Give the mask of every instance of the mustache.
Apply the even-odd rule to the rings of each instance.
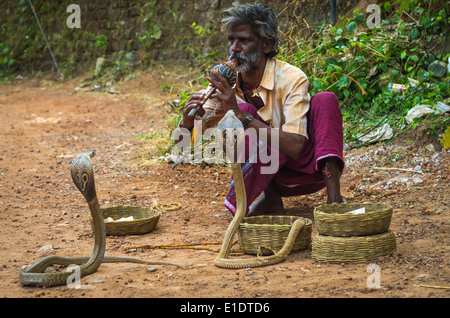
[[[250,60],[250,58],[244,55],[242,55],[238,53],[234,53],[230,54],[228,58],[231,59],[232,57],[244,62],[249,62]]]

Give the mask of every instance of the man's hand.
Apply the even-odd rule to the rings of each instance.
[[[239,109],[234,90],[232,88],[224,77],[223,77],[217,72],[213,71],[212,74],[217,80],[216,80],[210,76],[207,77],[208,81],[217,89],[211,96],[211,98],[215,98],[225,107],[226,111],[233,110],[238,119],[243,121],[245,117],[244,113]]]
[[[191,96],[189,100],[185,103],[183,113],[183,118],[182,127],[189,129],[191,129],[194,125],[194,118],[189,118],[188,113],[193,109],[197,108],[198,104],[199,105],[203,106],[204,101],[203,103],[202,99],[205,93],[201,93],[197,92]],[[198,114],[202,117],[205,113],[205,110],[201,107],[200,107],[197,113]]]

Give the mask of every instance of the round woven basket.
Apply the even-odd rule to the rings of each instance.
[[[110,222],[105,222],[106,234],[109,235],[126,235],[143,234],[148,233],[155,229],[160,218],[161,212],[148,207],[126,206],[111,206],[113,207],[100,208],[104,219],[110,217],[116,220],[121,218],[133,216],[134,220],[130,221]],[[92,219],[90,216],[91,227],[93,227]]]
[[[393,254],[396,249],[396,240],[395,235],[390,230],[384,233],[367,236],[343,237],[324,236],[319,234],[315,236],[312,241],[312,249],[311,258],[317,261],[333,263],[359,263],[368,262],[376,259],[381,256],[388,256]]]
[[[379,204],[326,204],[315,208],[314,213],[315,225],[320,235],[325,235],[339,237],[345,237],[371,235],[386,232],[389,228],[391,222],[392,212],[392,208],[388,206]],[[365,213],[357,214],[348,213],[361,208],[365,208]]]
[[[303,250],[309,247],[311,243],[312,220],[293,216],[255,216],[244,218],[238,229],[238,243],[240,248],[247,254],[258,254],[260,246],[264,245],[275,251],[280,250],[283,246],[290,231],[292,223],[298,219],[305,219],[305,224],[299,233],[295,241],[291,252]],[[263,256],[268,254],[263,252]]]

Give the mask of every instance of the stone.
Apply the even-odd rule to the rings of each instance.
[[[112,63],[107,59],[103,57],[101,57],[97,59],[96,63],[95,72],[95,76],[97,77],[101,76],[108,67],[112,65]]]

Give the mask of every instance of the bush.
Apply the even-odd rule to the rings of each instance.
[[[316,25],[308,39],[289,38],[284,44],[278,57],[299,67],[309,76],[311,95],[323,91],[330,91],[336,94],[341,104],[345,126],[345,138],[350,141],[366,127],[375,125],[387,115],[393,113],[387,120],[393,127],[402,127],[405,123],[403,117],[410,108],[418,104],[432,105],[449,97],[450,91],[447,79],[439,79],[427,73],[430,63],[437,59],[447,61],[450,54],[444,55],[449,19],[446,8],[438,6],[438,1],[431,1],[425,9],[423,1],[412,0],[403,2],[394,12],[388,1],[380,6],[383,15],[388,16],[378,27],[370,28],[366,27],[366,17],[355,9],[354,17],[342,22],[337,28],[326,24]],[[409,87],[409,91],[399,95],[388,92],[388,83],[398,83]],[[413,85],[423,80],[425,84],[414,90]],[[406,22],[401,18],[406,16],[413,22]],[[400,104],[404,96],[409,97]]]

